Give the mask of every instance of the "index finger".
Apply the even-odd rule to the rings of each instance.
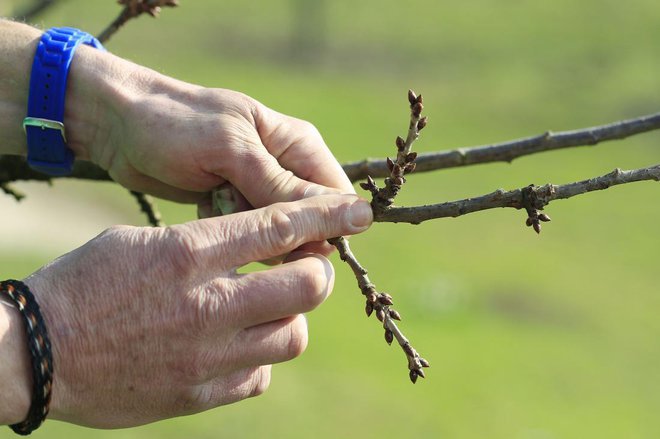
[[[218,217],[204,219],[169,228],[169,232],[172,236],[175,243],[183,244],[184,254],[202,270],[213,270],[235,268],[251,262],[267,259],[290,252],[307,242],[319,241],[338,236],[357,234],[367,229],[373,221],[373,215],[370,204],[365,200],[353,195],[323,195],[293,202],[277,203],[264,208]]]

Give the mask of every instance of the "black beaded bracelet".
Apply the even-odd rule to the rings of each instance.
[[[25,322],[27,331],[33,378],[33,391],[31,405],[26,419],[21,423],[10,425],[11,430],[20,435],[28,435],[38,428],[43,422],[48,414],[51,397],[52,383],[53,363],[51,347],[45,324],[38,305],[33,295],[27,285],[20,281],[14,280],[0,281],[0,295],[9,297],[16,305]]]

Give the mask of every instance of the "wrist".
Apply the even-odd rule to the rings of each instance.
[[[121,127],[121,120],[120,113],[114,110],[114,98],[120,94],[121,80],[111,60],[115,56],[81,44],[76,51],[69,73],[65,102],[64,121],[69,148],[74,152],[76,159],[98,161],[99,152],[113,146],[113,138]]]
[[[17,309],[11,304],[1,301],[0,306],[0,425],[7,425],[22,422],[25,418],[30,408],[32,389],[31,369],[24,324]]]
[[[74,153],[76,159],[88,160],[93,157],[96,149],[104,149],[102,144],[109,141],[109,133],[115,132],[119,112],[112,110],[112,99],[121,92],[122,81],[127,74],[113,64],[118,58],[82,44],[76,50],[70,68],[65,92],[64,107],[64,123],[67,139],[67,145]],[[0,59],[8,60],[3,65],[3,76],[0,80],[0,130],[5,136],[0,146],[0,154],[27,155],[27,140],[21,124],[27,113],[31,71],[36,51],[42,32],[28,25],[0,19]],[[133,65],[125,61],[123,67]]]

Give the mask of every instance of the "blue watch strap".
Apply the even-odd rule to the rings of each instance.
[[[105,50],[100,42],[89,34],[73,28],[62,27],[49,29],[43,34],[36,51],[31,74],[27,114],[23,126],[27,136],[28,152],[28,163],[33,170],[55,176],[71,174],[74,158],[73,152],[67,147],[64,124],[65,95],[68,75],[75,50],[80,43]]]

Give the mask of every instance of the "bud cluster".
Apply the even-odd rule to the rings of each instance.
[[[406,354],[409,360],[409,377],[413,384],[417,381],[418,377],[425,378],[425,374],[422,368],[426,368],[430,367],[430,363],[425,359],[419,356],[418,352],[409,344],[411,343],[407,343],[401,346]]]
[[[170,7],[178,6],[178,0],[118,0],[118,3],[126,6],[128,13],[131,17],[135,17],[143,13],[147,13],[153,17],[157,17],[163,6]]]
[[[373,313],[383,326],[385,341],[390,345],[396,340],[404,351],[408,360],[409,376],[414,384],[419,377],[425,378],[424,368],[429,367],[429,363],[418,354],[394,322],[401,320],[401,315],[395,310],[391,308],[393,301],[391,294],[377,292],[375,286],[368,280],[366,270],[360,266],[350,252],[347,241],[343,238],[328,240],[338,248],[342,259],[351,265],[356,276],[362,292],[366,298],[365,312],[369,318]],[[387,166],[390,174],[385,180],[384,188],[379,188],[371,176],[367,176],[367,181],[360,184],[363,189],[369,191],[372,195],[372,206],[373,210],[386,209],[392,205],[397,194],[406,180],[405,175],[415,170],[417,153],[410,150],[412,145],[419,136],[419,132],[427,126],[427,118],[421,116],[423,109],[423,97],[409,89],[408,94],[408,101],[410,105],[410,122],[407,138],[397,137],[395,143],[397,150],[396,159],[387,158]]]
[[[392,205],[403,184],[406,182],[405,175],[414,171],[416,167],[415,159],[417,158],[417,153],[411,151],[412,144],[419,136],[419,132],[427,126],[428,118],[420,116],[424,108],[422,95],[417,95],[414,91],[408,90],[408,101],[410,105],[410,121],[407,139],[397,136],[395,142],[397,153],[396,159],[386,158],[387,165],[390,175],[385,180],[385,186],[379,189],[371,177],[367,177],[367,182],[360,184],[362,188],[371,192],[373,198],[372,205],[378,209],[385,209]]]
[[[419,377],[426,378],[423,369],[430,366],[428,361],[420,357],[416,350],[412,346],[402,335],[393,321],[401,321],[401,316],[397,311],[391,308],[393,304],[392,296],[386,293],[379,293],[372,289],[366,294],[366,305],[365,310],[368,317],[375,313],[376,317],[383,325],[385,340],[390,346],[396,337],[408,359],[409,367],[409,377],[414,384]],[[397,336],[394,331],[397,331]]]
[[[522,201],[528,215],[526,222],[526,227],[532,227],[537,234],[540,234],[542,228],[541,226],[541,222],[550,222],[551,218],[546,214],[539,211],[544,205],[539,201],[535,191],[536,186],[530,185],[522,189]]]

